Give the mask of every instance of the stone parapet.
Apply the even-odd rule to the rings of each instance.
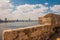
[[[44,40],[44,39],[48,40],[51,33],[52,35],[54,33],[51,26],[49,25],[36,25],[38,26],[33,26],[24,28],[20,28],[11,30],[4,30],[2,34],[2,40]]]

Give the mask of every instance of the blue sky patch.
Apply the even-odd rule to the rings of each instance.
[[[16,6],[27,4],[41,4],[46,5],[43,3],[47,3],[46,2],[50,5],[47,6],[59,5],[60,4],[60,0],[10,0],[11,3]]]

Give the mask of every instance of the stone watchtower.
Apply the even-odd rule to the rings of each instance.
[[[60,40],[60,15],[55,14],[51,13],[48,14],[42,17],[39,17],[39,24],[42,25],[52,25],[46,29],[50,29],[50,31],[48,31],[52,33],[48,34],[51,36],[46,35],[51,38],[48,39],[51,40]],[[53,34],[53,32],[54,32],[54,33]]]
[[[60,26],[60,15],[54,14],[52,13],[50,13],[42,17],[39,17],[39,23],[42,25],[51,25]]]

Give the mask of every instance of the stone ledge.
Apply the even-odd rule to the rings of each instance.
[[[13,29],[8,30],[4,30],[2,34],[2,40],[41,40],[43,36],[43,40],[44,39],[44,35],[48,34],[46,35],[48,35],[52,32],[50,28],[47,28],[52,26],[48,25],[37,25],[35,26],[27,27],[23,28]],[[47,37],[49,36],[46,36],[46,39],[49,39]]]

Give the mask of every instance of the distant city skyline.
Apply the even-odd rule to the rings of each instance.
[[[16,19],[21,20],[28,20],[30,18],[32,20],[38,20],[38,17],[42,16],[50,12],[55,13],[60,15],[60,0],[42,0],[44,1],[40,0],[0,0],[0,19],[4,19],[3,20],[6,18],[9,20],[18,20]]]

